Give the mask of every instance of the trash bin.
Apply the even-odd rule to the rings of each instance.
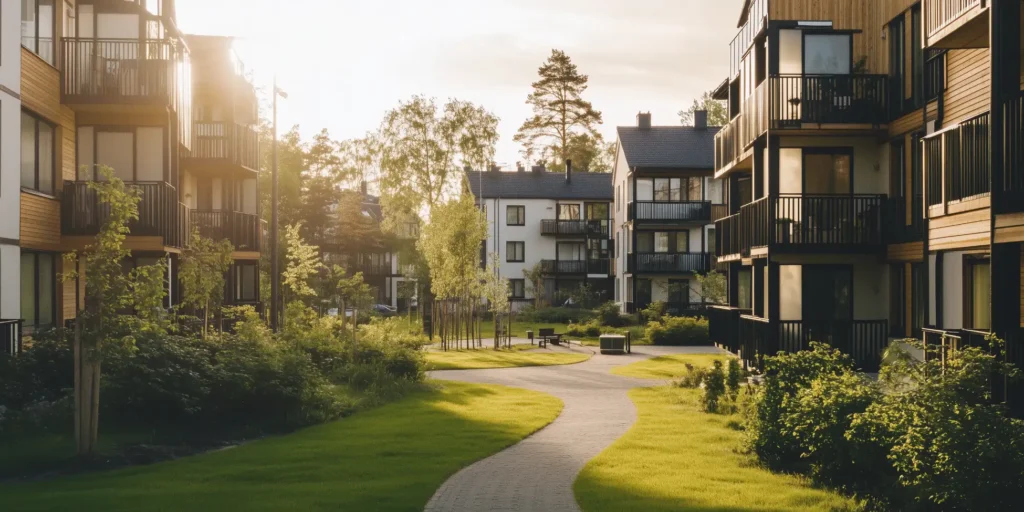
[[[626,354],[626,336],[615,334],[606,334],[599,337],[600,351],[603,354]]]
[[[532,330],[526,330],[526,335],[532,346],[534,343],[534,334]]]

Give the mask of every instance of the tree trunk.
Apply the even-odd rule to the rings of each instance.
[[[76,444],[76,454],[80,456],[89,456],[94,455],[98,438],[98,426],[100,375],[101,368],[98,355],[94,349],[83,344],[80,325],[76,318],[74,339],[75,377],[75,393],[74,436]]]

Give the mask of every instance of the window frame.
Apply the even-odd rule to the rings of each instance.
[[[517,278],[513,279],[509,279],[509,299],[526,299],[525,292],[526,289],[525,284],[525,279],[521,278]]]
[[[258,302],[260,299],[259,274],[259,261],[247,260],[234,261],[234,289],[232,294],[232,298],[235,303],[243,303]],[[243,272],[246,267],[253,267],[255,280],[253,286],[254,297],[249,299],[242,296],[243,282]]]
[[[974,297],[974,271],[976,267],[985,266],[989,268],[989,295],[991,295],[991,289],[992,285],[991,276],[991,260],[989,255],[973,254],[963,255],[962,271],[963,275],[963,324],[965,329],[969,329],[983,331],[991,331],[991,318],[985,321],[990,324],[986,327],[977,327],[974,308],[975,304]],[[991,316],[991,304],[988,309]]]
[[[506,241],[506,262],[511,263],[520,263],[525,262],[525,241]],[[517,258],[515,252],[520,252]]]
[[[27,187],[23,184],[19,185],[23,190],[46,195],[51,197],[55,197],[57,188],[57,175],[56,171],[57,167],[57,146],[58,140],[57,129],[56,125],[36,114],[26,109],[22,109],[20,118],[23,123],[26,117],[32,118],[34,125],[34,138],[33,142],[34,150],[34,168],[33,172],[34,176],[34,185],[31,187]],[[50,173],[50,181],[51,187],[49,191],[40,190],[40,123],[50,126],[52,136],[50,162],[51,166]],[[19,149],[23,143],[20,138],[24,134],[23,129],[19,133]],[[19,161],[19,172],[21,171],[20,166],[24,165],[23,156]]]
[[[63,0],[52,0],[52,8],[50,32],[51,48],[49,59],[40,52],[40,42],[41,38],[40,31],[40,0],[32,0],[34,7],[34,33],[32,37],[35,49],[25,46],[24,42],[26,38],[24,32],[19,29],[19,34],[21,46],[44,62],[51,66],[56,67],[57,47],[58,38],[57,33],[57,26],[58,19],[63,20],[65,6],[66,2]],[[24,24],[24,11],[22,11],[19,22]]]
[[[525,205],[506,205],[506,226],[525,226]],[[510,213],[514,211],[516,212],[516,218],[517,222],[513,223]]]
[[[59,324],[59,317],[57,307],[57,265],[58,253],[22,249],[20,258],[31,257],[33,261],[33,296],[34,302],[33,307],[34,315],[33,319],[23,318],[26,330],[30,332],[36,329],[55,327]],[[42,297],[40,293],[40,255],[50,255],[50,273],[53,277],[53,284],[50,297],[51,309],[53,318],[51,324],[39,324],[40,308]],[[24,308],[25,297],[21,296],[21,291],[19,287],[19,297]],[[19,258],[19,279],[21,270],[21,262]]]

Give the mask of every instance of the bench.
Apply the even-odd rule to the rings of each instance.
[[[553,328],[541,328],[538,332],[538,339],[539,343],[545,344],[548,342],[558,345],[561,341],[561,334],[556,334]]]

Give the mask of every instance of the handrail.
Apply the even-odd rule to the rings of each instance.
[[[982,0],[926,0],[924,10],[924,15],[926,23],[926,30],[928,37],[932,37],[938,32],[958,19],[964,14],[971,9],[982,4]]]

